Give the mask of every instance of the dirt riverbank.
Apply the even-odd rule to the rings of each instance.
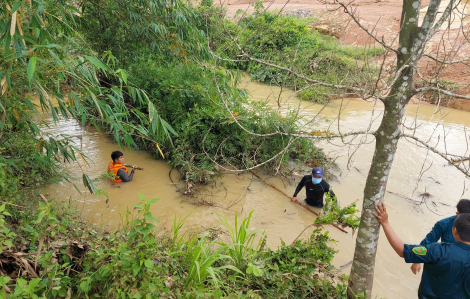
[[[349,45],[372,46],[378,44],[361,28],[337,5],[314,0],[274,0],[272,1],[264,1],[263,5],[270,10],[282,10],[289,14],[295,14],[301,11],[319,19],[313,26],[322,32],[334,35],[342,42]],[[369,1],[365,0],[357,0],[352,4],[361,25],[386,43],[395,46],[398,42],[396,38],[400,25],[402,0]],[[430,41],[426,47],[426,52],[445,60],[459,60],[468,58],[470,54],[470,44],[465,38],[470,27],[470,5],[466,3],[459,5],[460,16],[456,16],[450,24],[446,22]],[[449,66],[440,71],[442,79],[449,83],[453,92],[470,96],[470,65],[458,63]],[[228,16],[232,18],[239,9],[246,10],[250,13],[255,12],[251,4],[255,0],[229,0],[221,3],[228,8]],[[432,79],[439,67],[431,58],[423,57],[420,62],[419,67],[420,73],[427,79]],[[470,112],[470,101],[461,99],[451,99],[449,103],[445,103],[449,107]],[[422,21],[430,0],[422,0],[420,19]],[[394,56],[392,52],[386,59],[386,64],[394,65]],[[448,1],[442,1],[440,11],[447,5]]]

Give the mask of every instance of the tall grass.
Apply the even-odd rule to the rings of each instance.
[[[247,262],[246,262],[261,246],[263,242],[264,232],[259,233],[253,229],[248,228],[254,211],[253,209],[246,218],[245,216],[238,227],[238,216],[235,214],[235,220],[234,227],[231,226],[224,215],[223,216],[217,215],[224,225],[231,236],[231,244],[227,244],[219,241],[219,244],[225,247],[226,252],[233,260],[236,267],[242,270],[246,268]],[[256,238],[259,234],[260,239],[255,243]]]
[[[186,232],[181,235],[179,235],[179,233],[184,224],[184,221],[189,217],[189,213],[186,217],[177,221],[176,216],[176,214],[174,218],[173,235],[172,246],[173,244],[173,249],[181,248],[184,242],[184,238],[186,234]]]
[[[186,242],[186,250],[188,259],[190,262],[190,266],[185,281],[185,288],[196,287],[199,289],[206,280],[209,278],[214,286],[218,286],[224,283],[221,277],[225,270],[231,270],[238,273],[243,274],[236,266],[226,264],[226,260],[231,260],[232,258],[227,255],[223,255],[222,252],[227,248],[223,247],[220,247],[214,251],[213,248],[217,240],[209,241],[207,239],[207,234],[203,234],[202,236],[195,236]],[[219,263],[225,266],[213,267],[217,262],[221,262]]]

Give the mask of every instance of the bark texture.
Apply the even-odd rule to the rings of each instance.
[[[358,232],[353,263],[348,283],[348,298],[356,298],[358,294],[366,292],[366,297],[371,299],[372,291],[376,253],[380,230],[380,226],[373,213],[376,204],[383,202],[384,195],[388,178],[393,162],[400,136],[403,117],[407,104],[415,92],[414,83],[414,77],[417,64],[423,53],[425,45],[450,15],[455,1],[451,0],[446,9],[438,21],[435,21],[441,0],[432,0],[423,21],[422,25],[418,28],[419,10],[422,1],[410,0],[404,0],[401,19],[401,27],[399,35],[399,44],[397,50],[397,57],[396,76],[391,88],[390,92],[384,101],[384,115],[380,126],[375,134],[376,142],[374,155],[364,190],[364,199],[360,224]]]

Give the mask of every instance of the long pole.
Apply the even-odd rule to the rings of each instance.
[[[290,199],[292,198],[289,196],[284,192],[275,186],[271,184],[258,175],[254,172],[250,170],[250,172],[262,181],[276,190],[284,195]],[[321,216],[318,213],[309,207],[301,204],[300,202],[296,201],[294,202],[298,204],[308,210],[317,216]],[[339,230],[345,233],[349,233],[347,231],[341,228],[335,224],[331,223],[331,224]]]
[[[144,170],[144,168],[138,167],[134,168],[137,170]],[[132,168],[132,165],[123,165],[129,168]]]

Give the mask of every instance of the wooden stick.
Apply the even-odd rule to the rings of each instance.
[[[138,167],[134,168],[137,170],[144,170],[144,168]],[[126,167],[132,168],[132,165],[123,165]]]
[[[292,198],[289,196],[284,192],[275,186],[271,184],[252,171],[250,169],[250,172],[262,181],[276,190],[284,195],[290,199]],[[308,210],[317,216],[321,216],[318,213],[309,207],[301,204],[300,202],[296,201],[294,202],[298,204]],[[335,224],[331,223],[331,225],[332,225],[341,231],[345,233],[349,233]]]
[[[2,201],[0,200],[1,203],[5,203],[5,204],[14,206],[22,208],[27,208],[24,206],[14,204],[4,201]]]
[[[48,200],[41,194],[38,195],[42,198],[40,199],[44,199],[42,200],[47,204],[48,204]]]

